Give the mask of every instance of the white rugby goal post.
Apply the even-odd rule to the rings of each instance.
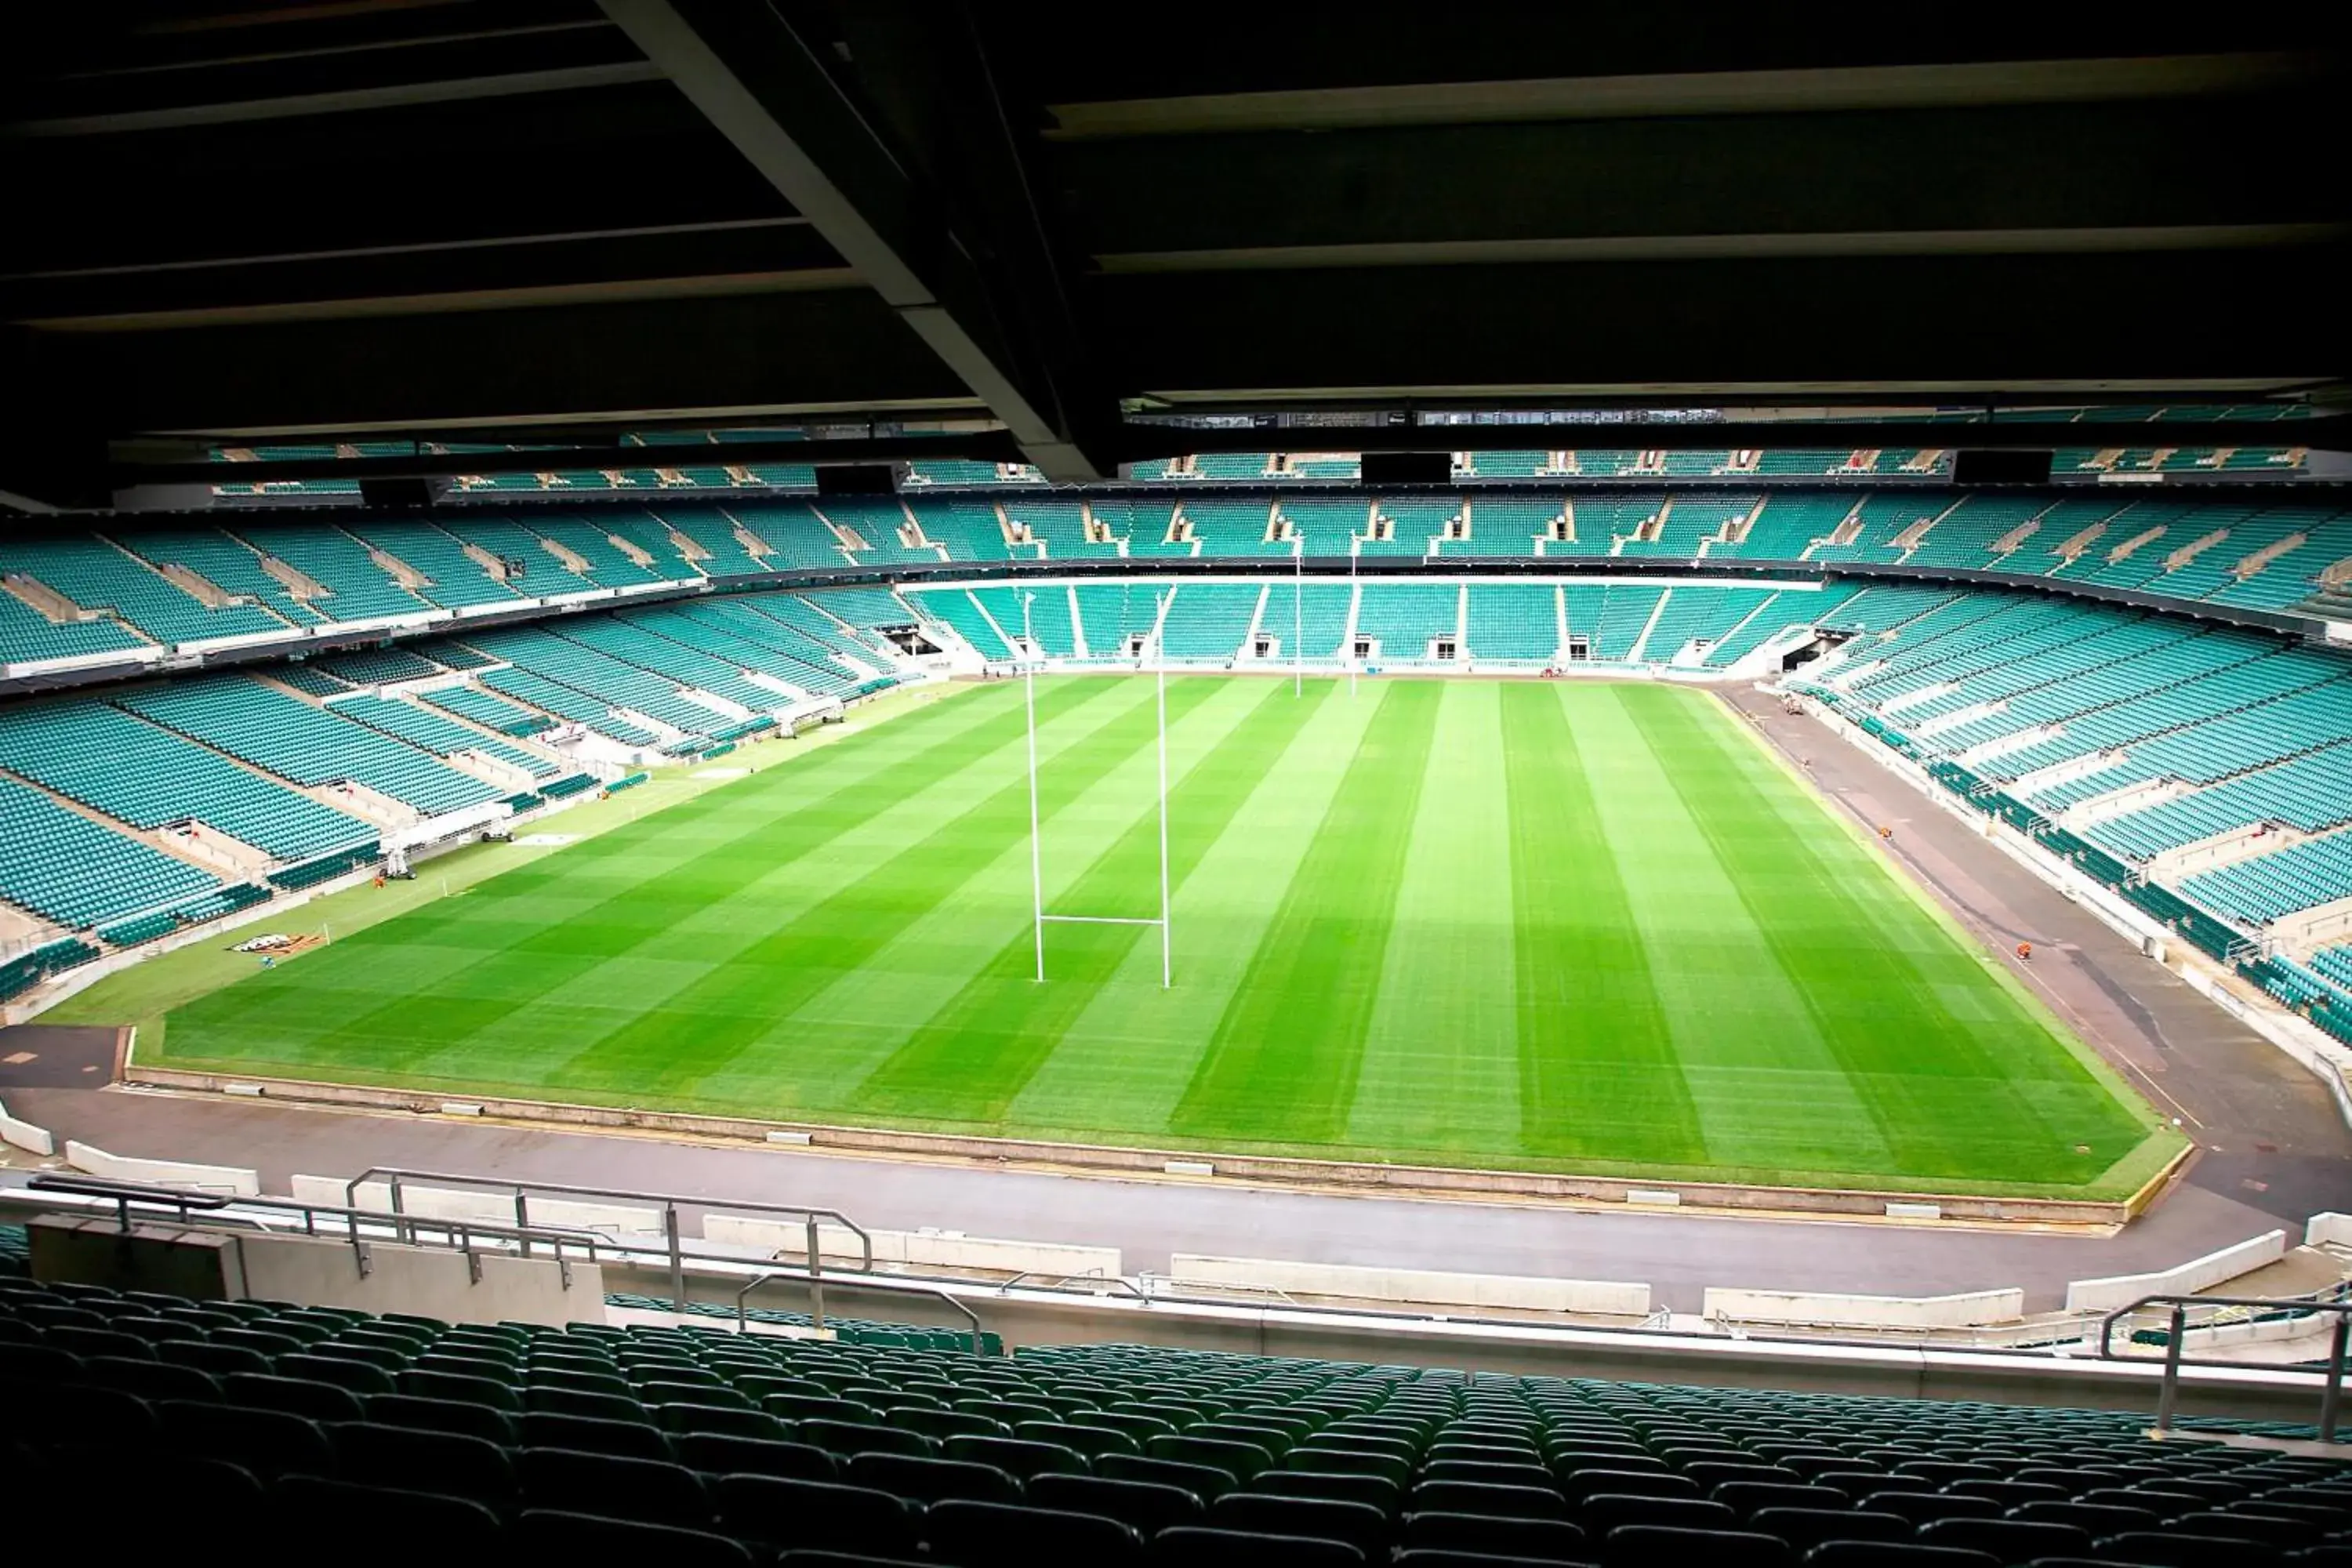
[[[1043,894],[1034,677],[1042,658],[1031,624],[1034,591],[1023,590],[1024,700],[1027,721],[1027,755],[1035,978],[1041,984],[1046,980],[1045,927],[1049,923],[1157,926],[1161,936],[1162,989],[1171,987],[1172,950],[1170,889],[1166,662],[1158,627],[1164,623],[1167,606],[1164,595],[1154,595],[1157,611],[1151,649],[1156,666],[1158,826],[1160,913],[1157,918],[1051,913],[1045,909]]]

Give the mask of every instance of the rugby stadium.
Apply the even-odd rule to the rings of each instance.
[[[2352,232],[2324,157],[2341,54],[2200,30],[1890,26],[1299,5],[1147,42],[1055,8],[694,0],[362,0],[348,5],[131,5],[31,25],[0,148],[26,216],[0,288],[0,1438],[24,1525],[82,1549],[315,1560],[360,1526],[366,1560],[652,1557],[718,1564],[1985,1565],[2334,1563],[2352,1552],[2352,1480],[2337,1415],[2352,1323],[2352,447],[2336,305]]]

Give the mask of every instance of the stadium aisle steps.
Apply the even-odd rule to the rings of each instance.
[[[40,1486],[70,1485],[98,1458],[164,1459],[205,1497],[321,1539],[339,1509],[441,1552],[625,1546],[661,1562],[751,1563],[809,1550],[981,1567],[1015,1550],[1035,1561],[1332,1563],[1592,1561],[1788,1562],[1825,1540],[1989,1549],[1990,1556],[1919,1555],[1920,1563],[2064,1555],[2116,1562],[2256,1561],[2322,1546],[2352,1526],[2352,1475],[2342,1462],[2239,1447],[2147,1442],[2138,1415],[1497,1374],[1106,1344],[975,1355],[936,1331],[855,1323],[835,1342],[737,1334],[720,1327],[466,1325],[273,1302],[195,1300],[24,1280],[22,1236],[0,1232],[0,1390],[26,1418],[5,1439],[10,1474]],[[2302,1436],[2309,1430],[2199,1419],[2192,1427]]]

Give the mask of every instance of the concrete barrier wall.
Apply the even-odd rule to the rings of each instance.
[[[0,1142],[41,1156],[49,1156],[55,1153],[54,1139],[47,1131],[9,1116],[4,1105],[0,1105]]]
[[[368,1269],[362,1276],[351,1244],[324,1237],[270,1236],[238,1238],[245,1296],[378,1311],[398,1311],[457,1322],[516,1321],[553,1325],[604,1321],[604,1289],[599,1266],[573,1260],[567,1286],[562,1265],[551,1258],[479,1254],[480,1279],[473,1279],[466,1255],[452,1249],[367,1242]]]
[[[903,1231],[875,1230],[871,1234],[875,1263],[950,1269],[977,1269],[1011,1274],[1031,1272],[1046,1276],[1117,1278],[1123,1272],[1121,1255],[1118,1248]],[[806,1254],[806,1223],[712,1214],[703,1223],[704,1239],[724,1245],[751,1247],[774,1255],[800,1258]],[[863,1258],[863,1248],[856,1235],[844,1227],[820,1226],[818,1245],[824,1258],[848,1264]]]
[[[1171,1277],[1178,1281],[1252,1287],[1295,1294],[1352,1300],[1606,1315],[1645,1316],[1650,1311],[1651,1288],[1643,1284],[1303,1263],[1291,1261],[1178,1254],[1171,1258]]]
[[[1910,1298],[1711,1288],[1705,1291],[1702,1314],[1709,1320],[1731,1320],[1744,1322],[1885,1328],[1959,1328],[2012,1321],[2024,1316],[2024,1293],[2019,1288],[1933,1297]]]
[[[114,1221],[43,1215],[28,1225],[36,1279],[107,1285],[119,1290],[147,1289],[204,1300],[255,1298],[429,1316],[446,1321],[520,1321],[554,1325],[605,1321],[604,1271],[595,1265],[492,1253],[478,1253],[478,1279],[462,1251],[369,1241],[358,1251],[348,1240],[298,1235],[221,1231],[149,1223],[126,1232]]]
[[[1215,1159],[1215,1179],[1431,1197],[1474,1194],[1624,1203],[1629,1184],[1615,1178],[1227,1154]],[[1882,1215],[1888,1201],[1935,1203],[1947,1219],[2117,1225],[2132,1216],[2123,1203],[1685,1183],[1652,1183],[1643,1190],[1674,1190],[1684,1205],[1731,1210]],[[983,1161],[992,1168],[1008,1161],[1034,1163],[1073,1171],[1161,1173],[1168,1161],[1198,1157],[1181,1151],[950,1135],[868,1128],[803,1126],[793,1129],[824,1150]],[[479,1101],[484,1116],[565,1127],[623,1128],[713,1139],[743,1139],[765,1146],[778,1124],[748,1120],[483,1096]],[[219,1092],[231,1083],[260,1085],[268,1099],[293,1103],[368,1106],[436,1114],[446,1099],[438,1094],[285,1079],[255,1079],[133,1063],[125,1068],[125,1081],[173,1089]]]
[[[226,1195],[255,1196],[259,1194],[258,1173],[247,1169],[118,1156],[75,1141],[68,1141],[64,1149],[68,1164],[89,1174],[123,1181]]]
[[[2158,1294],[2186,1294],[2206,1289],[2281,1258],[2285,1249],[2285,1231],[2274,1230],[2159,1272],[2073,1281],[2068,1288],[2065,1309],[2070,1311],[2108,1311],[2145,1297]]]
[[[2312,1215],[2305,1226],[2305,1245],[2316,1246],[2329,1243],[2352,1244],[2352,1214],[2330,1212]]]
[[[525,1194],[525,1214],[529,1226],[594,1231],[606,1235],[656,1237],[665,1234],[659,1209],[590,1204]],[[441,1189],[404,1183],[401,1189],[402,1212],[419,1217],[513,1227],[517,1225],[515,1199],[509,1194],[465,1189]],[[351,1206],[376,1212],[390,1212],[392,1196],[389,1182],[366,1182],[347,1195],[348,1179],[297,1174],[291,1178],[291,1194],[297,1201],[337,1207]]]

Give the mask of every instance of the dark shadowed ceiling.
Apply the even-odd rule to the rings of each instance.
[[[1152,10],[890,0],[380,0],[273,4],[29,7],[6,54],[0,160],[10,211],[0,252],[0,489],[60,505],[95,504],[131,474],[224,440],[397,435],[593,445],[630,429],[745,426],[962,429],[965,443],[1081,479],[1168,446],[1154,413],[1499,406],[2202,401],[2340,395],[2347,373],[2342,300],[2352,219],[2335,159],[2345,62],[2263,12],[2006,34],[1937,12],[1937,26],[1649,6],[1291,5]]]

